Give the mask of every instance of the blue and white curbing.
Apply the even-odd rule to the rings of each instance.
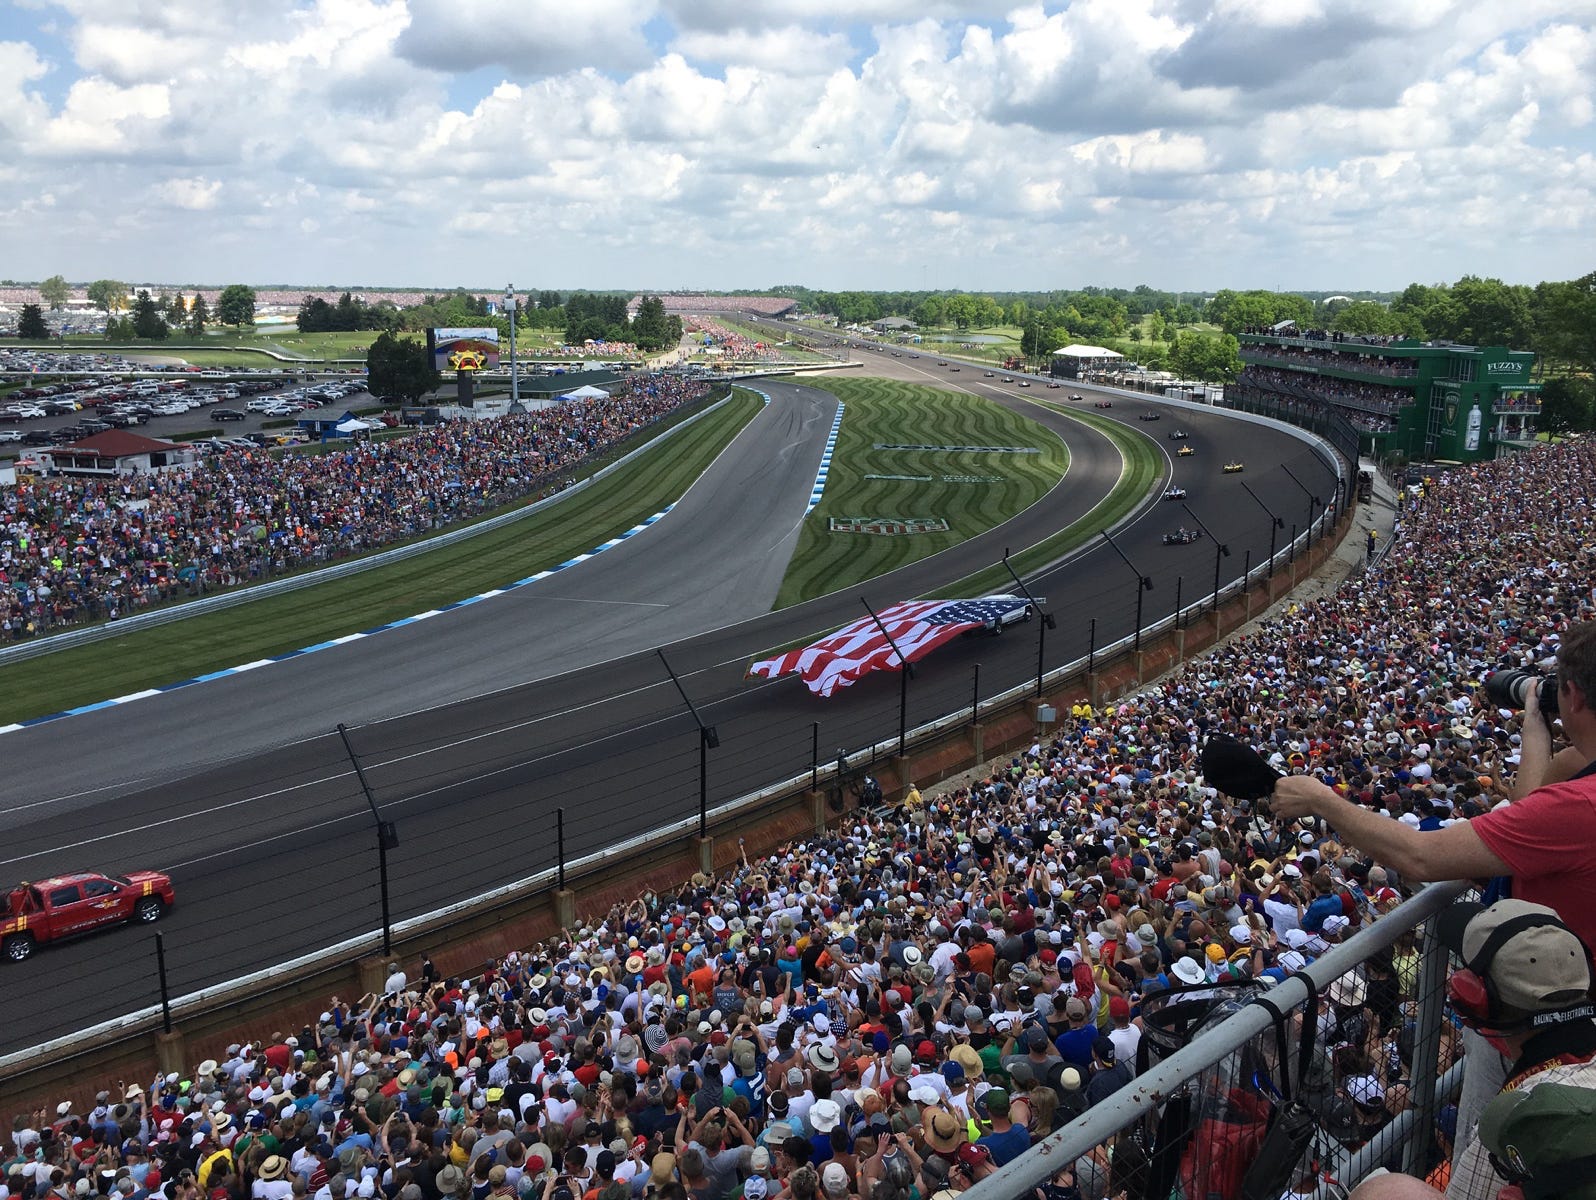
[[[833,423],[826,442],[817,475],[805,513],[806,518],[818,505],[822,499],[846,405],[839,401]]]
[[[495,597],[542,580],[584,562],[642,532],[667,515],[676,505],[671,505],[587,553],[578,555],[555,566],[497,589],[492,590],[376,627],[248,663],[114,698],[30,719],[0,727],[2,734],[78,715],[86,714],[194,685],[245,673],[262,667],[371,637],[386,631],[400,628]]]

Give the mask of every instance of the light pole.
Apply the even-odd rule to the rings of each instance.
[[[906,757],[907,701],[908,680],[913,676],[913,664],[909,662],[866,599],[862,595],[860,599],[881,634],[898,658],[900,666],[900,705],[899,758]]]
[[[512,394],[512,406],[519,403],[516,349],[516,328],[517,322],[516,299],[512,284],[507,284],[505,292],[505,306],[509,321],[511,390]]]
[[[1217,632],[1219,597],[1222,558],[1230,555],[1231,551],[1227,543],[1221,543],[1189,506],[1183,500],[1180,505],[1193,519],[1207,537],[1216,544],[1213,596],[1211,610],[1215,616]]]
[[[1298,476],[1282,463],[1281,468],[1304,493],[1308,498],[1308,518],[1305,528],[1308,533],[1308,540],[1311,545],[1314,512],[1322,503],[1321,499],[1304,484]]]
[[[1284,520],[1272,511],[1250,487],[1246,482],[1242,480],[1242,487],[1266,513],[1271,519],[1270,535],[1271,539],[1268,577],[1272,580],[1275,564],[1276,542],[1276,531],[1284,527]]]
[[[1142,626],[1143,593],[1153,589],[1153,582],[1150,577],[1144,574],[1132,563],[1106,529],[1102,530],[1101,535],[1138,578],[1138,584],[1133,652],[1139,655]]]
[[[392,955],[392,932],[387,851],[399,845],[394,822],[383,821],[362,766],[351,745],[346,726],[339,722],[337,729],[371,811],[378,836],[378,853],[383,931],[383,954]]]
[[[1053,615],[1042,611],[1039,602],[1012,567],[1009,561],[1009,551],[1006,547],[1002,562],[1038,617],[1037,697],[1042,697],[1045,654],[1045,631],[1057,627]]]
[[[699,838],[707,840],[707,752],[719,746],[718,734],[714,726],[706,725],[665,656],[662,649],[656,649],[657,654],[698,727],[700,735],[699,774]]]

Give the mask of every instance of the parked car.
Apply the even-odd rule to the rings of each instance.
[[[214,408],[209,415],[210,419],[218,421],[245,420],[247,414],[239,410],[224,408]]]

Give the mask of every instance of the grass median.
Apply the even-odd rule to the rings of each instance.
[[[392,621],[504,585],[588,551],[677,500],[762,407],[759,398],[736,389],[728,403],[672,436],[658,452],[646,454],[561,502],[507,526],[406,561],[220,611],[16,663],[3,669],[5,688],[0,700],[0,723],[8,723],[125,694],[266,657]]]
[[[1069,465],[1068,449],[1056,435],[1025,417],[981,397],[911,383],[829,375],[823,385],[847,405],[822,502],[805,523],[776,604],[781,608],[858,583],[949,548],[1010,518],[1036,502],[1060,480]],[[832,518],[930,519],[947,522],[946,531],[891,535],[832,531]],[[879,449],[880,445],[921,446],[926,449]],[[1006,453],[997,448],[1017,448],[1035,452]]]
[[[1162,476],[1163,462],[1156,443],[1148,436],[1115,421],[1064,405],[1038,401],[1102,432],[1119,451],[1124,465],[1120,478],[1105,497],[1084,516],[1048,538],[1013,554],[1010,560],[1022,575],[1046,565],[1090,540],[1132,512]],[[974,595],[1011,590],[1012,580],[1000,563],[956,582],[942,592],[949,595]]]

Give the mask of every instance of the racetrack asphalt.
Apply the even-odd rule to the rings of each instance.
[[[1004,386],[969,366],[952,378],[927,357],[866,363],[869,371],[985,394],[1032,417],[1070,444],[1071,467],[1062,484],[1013,521],[867,585],[776,613],[766,612],[788,560],[835,404],[817,389],[761,380],[773,400],[666,518],[628,542],[539,584],[406,628],[260,670],[5,736],[2,876],[36,878],[69,868],[170,868],[180,901],[162,924],[175,994],[295,957],[380,925],[371,816],[333,726],[347,721],[384,818],[397,823],[401,843],[390,853],[395,919],[417,914],[554,865],[554,809],[564,807],[568,859],[697,811],[698,734],[653,650],[660,645],[722,744],[708,756],[710,806],[808,768],[817,724],[822,761],[896,733],[899,689],[895,675],[872,678],[821,702],[794,680],[745,680],[750,658],[861,616],[860,591],[878,606],[934,591],[1078,520],[1114,485],[1121,461],[1103,434],[1036,402],[1067,404],[1068,391]],[[1323,492],[1331,470],[1298,438],[1211,412],[1174,411],[1155,402],[1117,398],[1106,413],[1158,441],[1191,506],[1234,551],[1221,565],[1226,581],[1267,557],[1270,521],[1219,464],[1233,454],[1248,460],[1246,479],[1287,521],[1307,503],[1280,463]],[[115,929],[1,968],[11,975],[0,1051],[22,1048],[154,1002],[149,933]],[[1085,655],[1092,616],[1100,647],[1131,631],[1136,581],[1111,549],[1098,542],[1027,581],[1059,620],[1046,645],[1049,667]],[[968,706],[978,662],[982,695],[991,695],[1035,673],[1034,622],[995,639],[960,640],[920,664],[910,688],[909,725]],[[1212,584],[1213,543],[1164,548],[1161,533],[1190,519],[1177,506],[1150,499],[1119,536],[1126,553],[1157,585],[1146,596],[1146,621],[1173,608],[1178,574],[1187,604]],[[1177,425],[1188,430],[1196,456],[1177,460],[1166,434]],[[1163,421],[1140,425],[1136,413],[1161,408]]]

